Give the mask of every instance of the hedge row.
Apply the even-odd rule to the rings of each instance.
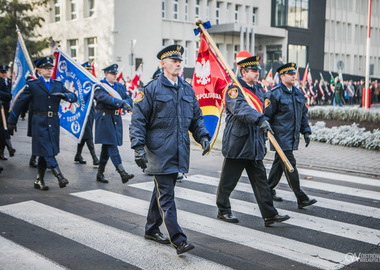
[[[355,123],[349,126],[348,125],[330,128],[326,128],[325,122],[318,122],[311,126],[312,132],[310,138],[315,141],[324,142],[336,145],[355,147],[361,147],[372,150],[380,150],[380,129],[375,129],[372,133],[369,131],[365,131],[365,128],[359,128],[357,123]]]
[[[322,106],[315,106],[309,108],[308,114],[310,119],[340,120],[343,121],[358,122],[367,121],[365,122],[380,123],[380,110],[376,109],[366,109],[355,107],[344,107]]]

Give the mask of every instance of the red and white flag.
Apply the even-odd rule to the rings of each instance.
[[[143,72],[142,65],[141,63],[136,71],[136,73],[131,82],[130,88],[128,89],[134,89],[136,88],[141,77]]]

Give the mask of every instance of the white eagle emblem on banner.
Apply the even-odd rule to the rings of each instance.
[[[195,72],[196,78],[200,78],[196,80],[197,85],[198,84],[205,85],[211,82],[210,62],[208,59],[206,62],[204,58],[202,58],[202,63],[198,62],[196,62],[195,68]]]

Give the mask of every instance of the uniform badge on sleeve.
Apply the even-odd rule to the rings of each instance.
[[[135,98],[134,102],[136,103],[139,102],[144,99],[144,93],[142,91],[138,91]]]
[[[228,91],[228,95],[233,99],[237,98],[238,94],[238,90],[235,88],[233,88]]]
[[[271,103],[271,101],[269,99],[265,99],[265,108],[267,108]]]

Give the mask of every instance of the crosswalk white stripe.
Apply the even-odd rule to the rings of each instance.
[[[376,179],[361,177],[344,174],[340,174],[336,173],[323,171],[308,169],[301,168],[297,168],[299,174],[304,175],[317,177],[321,178],[330,179],[337,181],[349,182],[351,183],[362,184],[370,186],[380,187],[380,180]],[[269,171],[271,167],[271,165],[267,166],[265,166],[269,174]],[[242,173],[245,177],[247,174]]]
[[[350,263],[345,260],[345,254],[294,240],[251,229],[234,224],[230,224],[216,219],[203,216],[177,209],[178,215],[178,220],[182,227],[215,237],[219,238],[252,248],[260,250],[315,267],[323,269],[339,269]],[[149,202],[103,190],[94,190],[85,192],[71,193],[75,196],[126,211],[145,216],[149,205]]]
[[[227,267],[199,257],[189,254],[184,257],[178,256],[173,247],[166,245],[161,245],[151,241],[145,240],[140,236],[93,221],[52,207],[33,201],[28,201],[9,205],[1,206],[0,211],[6,214],[25,221],[68,238],[82,244],[113,257],[143,269],[228,269]],[[147,207],[145,201],[143,206]],[[145,214],[147,209],[144,209]]]
[[[15,269],[46,270],[57,270],[68,269],[63,267],[31,250],[24,247],[5,238],[0,235],[0,269],[17,270]]]
[[[347,238],[371,244],[378,245],[380,242],[380,231],[360,226],[323,218],[308,215],[277,208],[280,214],[286,214],[292,217],[290,220],[286,221],[286,223],[308,229]],[[215,205],[216,195],[179,187],[177,186],[175,190],[176,196],[178,198],[189,200],[208,205]],[[261,214],[257,204],[236,199],[230,199],[233,211],[256,216],[261,218]],[[144,182],[146,183],[133,184],[129,186],[149,191],[153,190],[153,182]]]
[[[378,192],[366,190],[355,188],[347,187],[340,185],[336,185],[325,183],[318,182],[309,180],[306,180],[301,182],[301,188],[305,188],[303,187],[331,192],[341,194],[358,197],[376,200],[377,201],[379,201],[380,197],[380,192]],[[207,180],[205,176],[201,175],[193,175],[190,177],[197,177],[201,179]],[[286,183],[287,185],[287,182],[284,176],[281,180],[281,183]],[[202,183],[206,184],[208,183],[204,181]]]
[[[325,198],[316,196],[311,196],[318,201],[317,206],[329,209],[360,215],[364,215],[368,217],[372,217],[380,219],[380,209],[378,208],[357,204]],[[217,187],[219,184],[219,178],[201,175],[192,175],[187,177],[184,181],[188,181],[196,183],[211,185]],[[277,194],[285,200],[294,201],[296,200],[295,196],[293,192],[286,191],[277,189]],[[243,183],[239,181],[235,189],[235,190],[239,191],[248,192],[252,192],[252,188],[250,184]]]

